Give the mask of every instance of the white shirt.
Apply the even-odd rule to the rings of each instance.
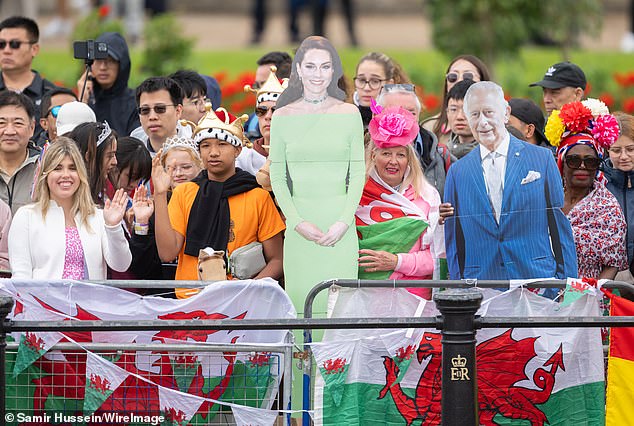
[[[506,136],[495,150],[498,155],[496,161],[495,168],[500,175],[502,183],[502,188],[504,185],[504,181],[510,141],[510,134],[507,132]],[[484,145],[480,144],[480,152],[485,183],[490,181],[487,171],[489,168],[491,161],[491,157],[488,155],[493,151],[489,151]]]

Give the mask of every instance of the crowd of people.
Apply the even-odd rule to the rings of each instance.
[[[327,278],[426,279],[442,277],[445,259],[450,279],[515,279],[583,277],[629,280],[634,254],[632,175],[634,168],[634,116],[611,112],[597,99],[583,99],[587,81],[581,67],[568,62],[553,64],[533,86],[543,89],[544,111],[530,99],[505,99],[503,89],[492,81],[486,64],[472,54],[455,57],[446,69],[441,113],[425,120],[416,89],[403,69],[385,53],[371,52],[361,57],[349,85],[336,50],[325,37],[308,36],[292,57],[285,52],[272,52],[260,58],[251,90],[257,95],[252,116],[236,116],[222,107],[217,82],[188,69],[147,79],[134,89],[128,87],[131,64],[126,40],[118,33],[103,33],[97,40],[107,44],[108,58],[96,60],[78,79],[76,90],[57,87],[30,68],[39,48],[37,23],[25,17],[10,17],[0,23],[0,266],[20,278],[71,279],[199,279],[198,255],[209,247],[225,259],[228,279],[272,278],[283,284],[299,308],[310,287]],[[196,290],[176,290],[177,297],[189,297]],[[410,289],[426,299],[430,292]]]

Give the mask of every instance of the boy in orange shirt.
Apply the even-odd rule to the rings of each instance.
[[[167,197],[170,179],[160,163],[160,154],[154,157],[152,175],[154,191],[156,241],[159,255],[163,261],[170,261],[178,257],[176,280],[198,280],[197,261],[199,250],[208,247],[226,252],[228,258],[234,250],[256,241],[261,242],[266,265],[255,278],[271,277],[278,280],[282,275],[283,233],[285,226],[269,193],[259,186],[252,175],[235,167],[235,159],[241,153],[243,137],[243,117],[235,118],[223,108],[214,111],[209,108],[194,130],[193,138],[198,145],[202,161],[205,168],[198,177],[175,188],[168,206]],[[180,296],[195,295],[195,291],[181,292]]]

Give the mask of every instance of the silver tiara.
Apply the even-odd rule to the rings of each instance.
[[[103,129],[99,135],[97,141],[97,146],[101,145],[111,134],[112,130],[106,120],[104,120],[103,124],[104,128]]]
[[[177,147],[189,149],[195,156],[195,157],[199,158],[199,154],[197,145],[195,141],[191,138],[176,135],[172,137],[167,138],[165,142],[162,147],[162,152],[161,159],[163,159],[171,148]]]

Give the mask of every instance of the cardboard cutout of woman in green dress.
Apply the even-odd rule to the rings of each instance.
[[[304,300],[310,289],[320,282],[332,278],[356,279],[358,275],[358,243],[354,221],[354,215],[360,199],[365,179],[363,128],[360,115],[356,106],[344,102],[345,94],[337,84],[343,73],[339,56],[328,40],[322,37],[312,36],[303,41],[296,53],[288,87],[279,98],[271,126],[271,183],[277,200],[286,218],[286,229],[284,251],[284,266],[286,289],[299,312],[303,312]],[[314,305],[313,316],[322,316],[326,311],[326,295],[324,291]]]

